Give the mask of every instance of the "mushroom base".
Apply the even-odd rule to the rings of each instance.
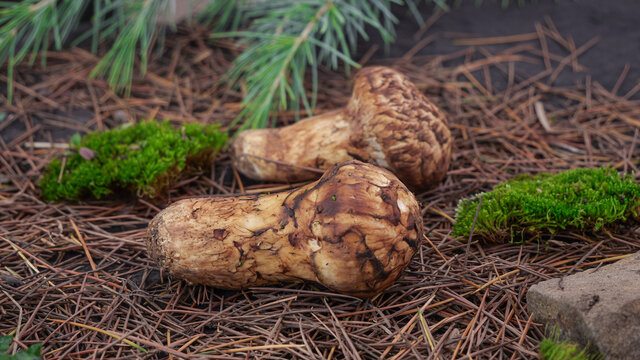
[[[335,291],[360,297],[370,297],[390,286],[408,264],[420,244],[423,233],[421,213],[416,199],[398,179],[388,171],[357,161],[349,161],[330,168],[320,180],[292,191],[262,196],[216,197],[187,199],[176,202],[157,215],[150,224],[148,231],[148,251],[150,256],[173,275],[195,284],[204,284],[219,288],[234,289],[292,281],[315,281]]]

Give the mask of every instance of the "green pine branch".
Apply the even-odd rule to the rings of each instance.
[[[341,0],[311,0],[294,2],[283,0],[277,0],[255,4],[245,13],[248,18],[256,17],[246,31],[213,34],[213,38],[236,37],[247,47],[234,62],[233,67],[228,74],[227,81],[232,84],[242,81],[248,90],[243,102],[243,107],[235,122],[242,121],[240,129],[265,127],[269,125],[270,114],[277,110],[292,109],[298,112],[301,104],[309,115],[315,103],[318,83],[318,66],[322,64],[335,70],[343,63],[346,69],[359,66],[352,58],[351,52],[356,48],[358,38],[369,39],[366,25],[379,32],[386,45],[394,40],[394,25],[397,20],[390,11],[391,3],[400,1],[379,0],[375,1]],[[307,67],[311,73],[311,100],[307,96],[304,84]]]
[[[247,47],[235,61],[226,79],[227,83],[238,86],[241,82],[247,90],[242,103],[242,109],[234,123],[241,123],[239,130],[250,128],[262,128],[274,124],[268,121],[276,111],[290,109],[299,114],[301,104],[309,116],[315,104],[318,84],[318,66],[323,65],[336,71],[343,64],[346,72],[352,67],[359,67],[352,56],[359,38],[369,40],[369,29],[378,32],[386,46],[395,40],[394,28],[397,20],[391,12],[391,4],[406,6],[420,25],[425,24],[418,9],[421,2],[431,3],[448,12],[450,4],[457,6],[462,0],[377,0],[371,1],[349,0],[307,0],[303,1],[279,0],[254,2],[239,1],[240,12],[250,24],[246,31],[214,33],[211,38],[231,37],[240,39],[240,43]],[[307,70],[311,73],[311,91],[308,97],[304,84]],[[504,7],[510,0],[501,0]],[[522,5],[525,0],[516,0]]]
[[[424,1],[445,10],[460,4],[460,0],[211,0],[205,10],[197,16],[197,21],[211,27],[215,37],[236,37],[247,48],[236,60],[226,80],[231,84],[245,83],[247,91],[242,109],[235,122],[242,122],[241,129],[265,127],[269,125],[269,118],[276,110],[293,109],[297,114],[302,106],[309,115],[315,104],[318,82],[318,66],[323,65],[335,70],[342,64],[347,73],[351,67],[358,67],[352,56],[359,39],[369,40],[369,31],[378,32],[386,46],[394,40],[395,18],[391,12],[391,4],[406,6],[420,25],[424,22],[417,7]],[[167,24],[158,24],[158,18],[171,19],[171,10],[178,0],[25,0],[17,2],[0,1],[0,66],[7,65],[8,101],[11,102],[14,67],[30,54],[29,60],[32,64],[39,55],[44,67],[47,49],[60,50],[67,40],[71,40],[71,47],[90,39],[92,52],[97,53],[100,44],[113,43],[92,72],[91,77],[105,78],[113,89],[128,96],[136,67],[143,76],[146,71],[149,54],[155,43],[161,43]],[[90,31],[77,35],[78,22],[90,3],[93,11]],[[308,97],[304,86],[308,70],[311,78],[311,93]],[[245,31],[220,33],[238,28],[248,23]],[[505,6],[511,0],[498,0]],[[525,0],[516,0],[521,6]]]
[[[118,91],[124,90],[128,96],[132,81],[137,51],[140,61],[140,72],[143,76],[146,72],[147,62],[152,40],[155,34],[158,16],[166,12],[170,0],[145,0],[143,1],[133,1],[123,4],[124,16],[126,20],[120,30],[120,34],[126,34],[126,36],[118,36],[115,41],[111,50],[107,52],[90,74],[92,78],[97,76],[106,77],[111,87]]]
[[[32,64],[38,54],[42,55],[43,62],[46,61],[46,52],[52,40],[56,50],[61,49],[62,44],[72,29],[77,26],[79,18],[85,6],[84,1],[64,0],[59,1],[51,0],[26,0],[16,3],[0,2],[0,65],[7,63],[8,67],[7,71],[8,83],[12,84],[14,72],[14,66],[25,58],[31,52],[30,60]],[[8,87],[8,99],[11,103],[12,95],[12,86]]]
[[[17,2],[0,1],[0,66],[7,65],[8,91],[8,102],[12,101],[14,67],[30,53],[30,64],[40,55],[43,67],[46,62],[46,53],[48,49],[61,50],[63,45],[78,28],[80,18],[91,3],[93,11],[91,31],[76,35],[70,46],[74,46],[90,38],[92,52],[97,53],[99,45],[113,40],[112,45],[91,73],[91,77],[99,77],[107,79],[111,88],[120,92],[128,93],[132,82],[134,68],[138,67],[142,76],[146,71],[148,56],[156,37],[163,34],[166,24],[158,25],[158,18],[163,16],[170,19],[170,5],[180,0],[95,0],[91,1],[67,0],[25,0]],[[221,29],[216,25],[233,26],[239,22],[234,10],[237,0],[212,0],[200,19],[202,23],[212,24],[214,29]]]

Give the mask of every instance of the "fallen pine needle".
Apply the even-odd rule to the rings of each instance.
[[[206,352],[217,349],[230,346],[233,345],[246,342],[257,339],[261,337],[259,334],[258,336],[254,336],[247,338],[238,340],[223,344],[221,344],[213,346],[203,349],[200,353]]]
[[[187,348],[197,340],[201,337],[203,336],[203,334],[199,334],[195,336],[190,340],[179,348],[178,351],[182,352],[183,351]]]
[[[94,262],[87,246],[82,235],[81,234],[75,222],[70,218],[70,222],[78,238],[89,261],[91,267],[94,272],[94,276],[98,277],[98,275],[96,271],[97,268],[95,262]]]
[[[520,272],[520,269],[516,269],[499,276],[484,284],[474,291],[474,293],[476,293],[489,286],[496,282],[497,282],[510,275],[516,274]]]
[[[436,293],[434,293],[421,307],[417,307],[415,311],[417,312],[403,327],[400,331],[394,338],[391,343],[393,344],[397,343],[405,333],[409,332],[410,333],[415,325],[415,322],[418,318],[418,313],[425,310],[430,307],[432,301],[435,299]],[[393,347],[393,345],[389,345],[385,350],[379,358],[384,359],[389,353]],[[397,358],[397,357],[405,352],[401,351],[392,358],[393,359]]]
[[[429,210],[430,211],[445,218],[451,222],[451,223],[455,223],[455,219],[452,218],[452,217],[438,209],[433,207],[430,207]]]
[[[68,321],[56,319],[50,319],[50,321],[57,323],[64,323],[72,325],[90,330],[98,332],[122,341],[127,344],[135,348],[144,352],[144,353],[148,353],[148,351],[139,345],[138,345],[127,339],[122,338],[122,336],[113,333],[96,327],[79,323]]]
[[[73,344],[70,343],[65,345],[64,345],[59,348],[55,349],[52,350],[46,353],[45,352],[45,356],[48,358],[49,356],[61,351],[67,348]]]
[[[301,347],[304,345],[298,344],[276,344],[272,345],[263,345],[246,347],[233,349],[224,350],[220,351],[223,353],[227,353],[244,352],[256,350],[268,350],[275,349],[292,348]]]
[[[423,234],[423,236],[440,257],[446,262],[444,263],[448,262],[448,260],[439,250],[427,236]]]
[[[423,334],[428,343],[429,347],[430,347],[432,352],[435,351],[435,347],[434,342],[432,338],[431,332],[430,332],[425,319],[424,318],[422,312],[419,307],[418,309],[417,307],[418,315],[423,332]],[[439,360],[438,356],[435,360]]]
[[[454,40],[454,45],[461,46],[488,45],[503,44],[508,43],[525,41],[537,39],[538,37],[537,33],[526,33],[516,35],[504,36],[492,37],[480,38],[458,39]]]

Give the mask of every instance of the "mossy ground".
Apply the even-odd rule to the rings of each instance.
[[[637,217],[640,209],[640,187],[630,175],[621,177],[614,169],[607,168],[599,169],[576,169],[553,175],[549,174],[541,174],[534,176],[522,175],[497,186],[490,192],[461,200],[457,208],[456,219],[453,229],[456,236],[469,237],[481,195],[482,202],[473,231],[474,236],[490,242],[515,241],[523,241],[546,232],[553,234],[562,230],[586,232],[598,231],[614,223]]]
[[[227,137],[226,133],[220,132],[218,126],[188,123],[176,130],[169,122],[147,121],[102,132],[90,133],[81,138],[72,139],[71,145],[72,153],[68,154],[66,161],[55,159],[48,165],[40,184],[41,196],[47,201],[76,200],[89,196],[99,199],[122,189],[130,191],[138,196],[152,198],[158,195],[160,191],[180,176],[189,165],[198,166],[206,166],[218,150],[225,144]]]

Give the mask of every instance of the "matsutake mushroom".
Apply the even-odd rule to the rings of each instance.
[[[423,227],[419,205],[414,196],[392,173],[376,166],[353,160],[332,167],[317,181],[290,191],[260,196],[228,196],[193,198],[178,201],[160,212],[151,222],[148,229],[148,253],[161,267],[173,275],[195,284],[204,284],[219,288],[233,289],[295,281],[314,281],[336,291],[360,297],[373,296],[391,285],[409,263],[421,242]]]
[[[338,163],[351,159],[372,163],[390,170],[412,190],[425,190],[440,182],[445,176],[449,166],[452,140],[445,115],[419,91],[407,77],[392,69],[384,67],[369,67],[360,71],[355,78],[353,94],[346,107],[302,120],[287,127],[242,131],[233,142],[231,148],[234,167],[245,175],[256,180],[290,182],[314,179],[319,175],[309,168],[325,169]]]

